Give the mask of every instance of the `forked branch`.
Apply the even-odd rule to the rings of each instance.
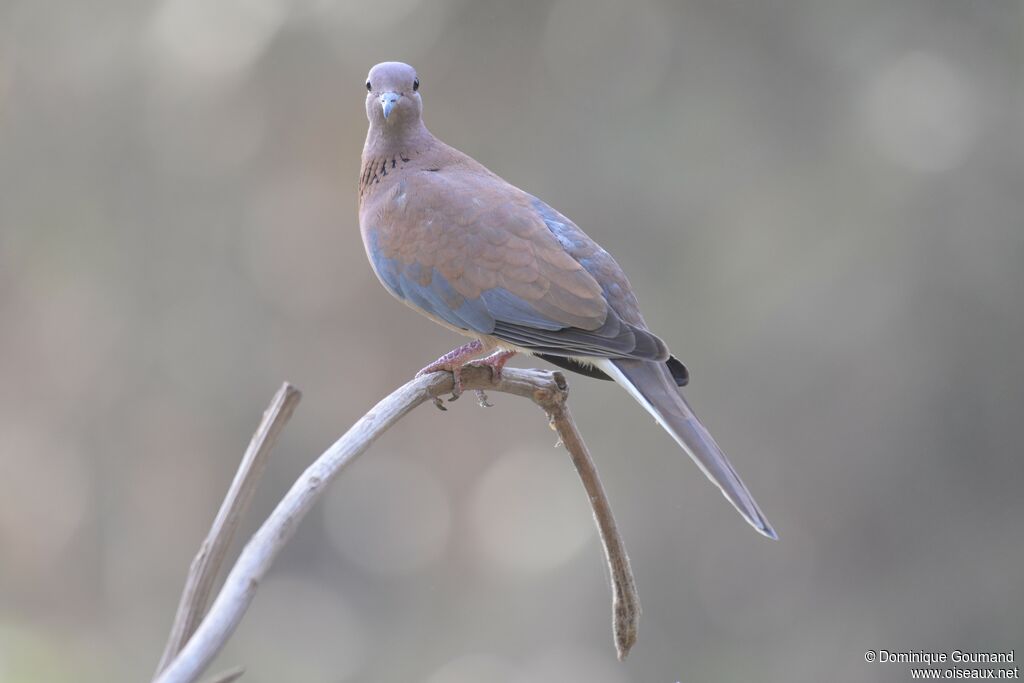
[[[453,385],[451,373],[438,372],[411,380],[378,403],[306,469],[244,548],[205,617],[182,646],[178,622],[164,658],[170,662],[155,677],[156,683],[193,683],[206,669],[237,627],[273,561],[330,482],[385,431],[418,405],[451,392]],[[560,372],[506,368],[498,381],[492,381],[489,369],[467,366],[462,375],[464,389],[501,392],[528,398],[543,409],[568,450],[590,500],[610,571],[613,595],[613,633],[619,659],[624,658],[635,641],[640,610],[639,602],[627,555],[593,462],[567,407],[568,385]],[[188,585],[178,614],[192,614],[196,608],[186,608]],[[274,414],[273,406],[280,404],[284,386],[267,414]],[[217,537],[216,526],[210,537]],[[204,546],[215,542],[208,538]]]

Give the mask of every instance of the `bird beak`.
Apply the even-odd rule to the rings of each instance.
[[[395,106],[400,96],[398,93],[392,92],[385,92],[379,96],[379,100],[382,106],[384,118],[387,119],[389,115]]]

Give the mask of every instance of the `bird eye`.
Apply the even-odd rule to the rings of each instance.
[[[413,88],[414,91],[418,91],[418,89],[420,84],[418,78],[414,79]]]
[[[372,89],[370,81],[367,81],[366,83],[366,87],[367,91],[372,91]]]

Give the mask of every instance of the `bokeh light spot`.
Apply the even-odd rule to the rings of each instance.
[[[560,88],[572,92],[589,92],[592,98],[615,97],[614,93],[629,93],[624,102],[640,102],[664,85],[666,72],[670,68],[673,40],[666,23],[655,7],[645,2],[626,3],[615,0],[561,0],[551,9],[544,35],[544,58],[549,71]]]
[[[0,459],[0,547],[18,551],[5,553],[5,566],[17,576],[28,578],[52,566],[82,523],[89,509],[91,486],[81,453],[70,444],[52,436],[44,425],[0,423],[0,451],[6,456]]]
[[[971,103],[972,97],[964,80],[952,66],[938,55],[922,52],[911,52],[880,72],[869,86],[864,102],[864,122],[870,137],[880,152],[896,164],[921,172],[937,172],[954,168],[964,160],[975,137],[978,123],[975,109]]]
[[[347,471],[345,475],[327,495],[324,511],[328,536],[335,549],[350,562],[373,574],[395,577],[407,575],[418,571],[438,560],[445,548],[450,534],[451,516],[448,496],[433,471],[414,460],[392,458],[375,453]]]
[[[203,0],[164,0],[154,16],[152,23],[153,43],[163,63],[187,76],[223,77],[233,75],[251,65],[262,52],[286,18],[285,8],[279,0],[225,0],[207,3]]]
[[[584,494],[564,451],[513,451],[503,456],[486,471],[479,481],[472,498],[472,518],[476,541],[485,557],[502,569],[515,573],[532,574],[551,570],[569,561],[590,541],[594,531]]]

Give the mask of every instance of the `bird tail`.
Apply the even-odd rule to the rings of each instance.
[[[708,431],[698,419],[677,388],[671,373],[664,363],[627,359],[593,359],[594,364],[627,390],[634,399],[644,407],[687,453],[710,480],[718,486],[723,494],[758,532],[771,539],[777,539],[777,535],[740,478]]]

